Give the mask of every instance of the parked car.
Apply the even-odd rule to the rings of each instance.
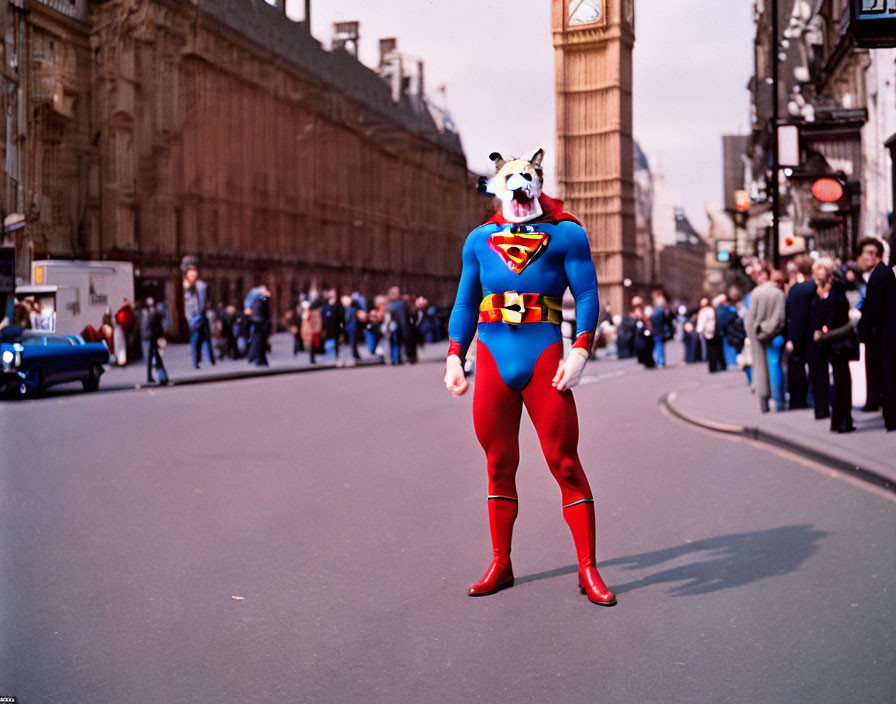
[[[37,395],[49,386],[80,380],[85,391],[96,391],[99,387],[100,377],[110,362],[110,352],[104,343],[87,343],[78,335],[66,335],[6,327],[0,333],[0,393],[24,397]]]

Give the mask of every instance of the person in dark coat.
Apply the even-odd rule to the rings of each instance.
[[[250,328],[250,341],[248,355],[249,363],[261,367],[268,367],[267,352],[267,343],[272,329],[270,307],[270,291],[264,286],[260,286],[251,303]]]
[[[671,339],[674,335],[674,325],[670,312],[667,308],[667,302],[662,294],[657,294],[653,300],[653,310],[650,316],[650,327],[653,334],[654,342],[653,358],[656,365],[661,368],[666,367],[665,354],[665,342]]]
[[[164,385],[168,384],[168,376],[160,352],[160,341],[164,341],[164,334],[162,316],[156,307],[154,299],[148,296],[138,314],[138,323],[142,346],[143,355],[147,365],[147,383],[155,383],[153,376],[153,366],[155,366],[159,380],[159,384]]]
[[[389,289],[388,296],[387,310],[389,317],[388,333],[392,365],[402,364],[401,348],[406,345],[409,334],[408,315],[407,307],[401,297],[399,286],[394,286]]]
[[[816,284],[812,278],[812,259],[807,255],[800,255],[793,260],[797,270],[796,282],[789,287],[785,303],[785,346],[789,355],[787,364],[789,401],[789,409],[800,409],[808,407],[807,347],[809,340],[809,314],[812,301],[815,296]]]
[[[685,320],[682,326],[682,341],[684,349],[684,363],[691,364],[702,361],[702,348],[700,335],[696,331],[696,311],[693,311]]]
[[[358,351],[358,343],[361,330],[361,326],[358,315],[359,308],[350,295],[343,295],[340,300],[344,310],[344,328],[348,344],[351,350],[352,357],[355,361],[360,360],[360,355]]]
[[[849,305],[843,284],[833,278],[834,264],[830,258],[820,257],[813,265],[812,270],[816,291],[811,303],[809,314],[809,327],[812,336],[807,343],[807,356],[815,405],[815,419],[831,418],[830,431],[844,433],[855,430],[851,413],[852,397],[851,375],[849,369],[849,357],[842,342],[832,343],[826,337],[830,332],[849,326]],[[833,373],[834,385],[833,404],[830,399],[829,366]]]
[[[870,272],[866,287],[865,297],[861,305],[862,317],[858,324],[858,334],[860,341],[865,342],[867,393],[865,410],[875,411],[881,406],[887,431],[896,430],[896,274],[882,262],[883,246],[879,239],[865,238],[858,243],[858,264],[866,272]]]
[[[335,358],[339,359],[339,351],[341,339],[344,331],[344,320],[345,312],[336,294],[336,290],[332,289],[328,294],[325,302],[320,308],[320,312],[322,325],[322,329],[325,345],[328,346],[331,339]]]
[[[618,359],[626,359],[634,357],[634,351],[635,319],[630,312],[620,323],[617,332],[616,346]]]
[[[654,346],[653,334],[650,327],[650,322],[643,309],[639,307],[634,310],[635,325],[634,344],[634,349],[637,360],[646,368],[655,368],[655,363],[653,354],[655,345]]]

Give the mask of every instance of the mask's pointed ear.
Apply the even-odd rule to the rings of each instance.
[[[542,162],[544,154],[544,149],[539,148],[535,153],[530,160],[530,163],[537,169],[542,169]]]
[[[496,152],[492,152],[489,157],[495,164],[496,170],[500,170],[505,162],[501,154]]]

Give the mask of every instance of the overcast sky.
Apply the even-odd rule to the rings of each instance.
[[[400,52],[425,60],[426,93],[439,102],[437,86],[446,85],[446,103],[459,130],[470,169],[489,174],[489,152],[528,156],[539,147],[546,149],[546,193],[557,193],[553,175],[555,143],[554,62],[550,26],[550,0],[326,0],[312,0],[312,34],[329,49],[334,21],[360,21],[360,60],[373,68],[378,62],[378,39],[396,36]],[[654,168],[664,171],[669,185],[699,231],[706,231],[704,204],[722,205],[721,134],[745,133],[749,126],[749,102],[746,85],[753,68],[751,1],[742,0],[636,0],[636,36],[634,60],[634,134]],[[287,14],[302,20],[304,0],[287,0]]]

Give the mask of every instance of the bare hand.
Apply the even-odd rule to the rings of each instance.
[[[461,396],[466,392],[469,386],[464,374],[462,363],[457,355],[453,354],[447,357],[446,364],[446,371],[444,381],[447,389],[456,396]]]
[[[794,350],[794,346],[792,341],[788,340],[785,345],[785,349],[788,353],[792,353]]]
[[[573,348],[570,352],[566,360],[560,362],[556,373],[552,381],[552,386],[561,392],[574,387],[579,383],[587,358],[587,353],[584,349],[578,348]]]

